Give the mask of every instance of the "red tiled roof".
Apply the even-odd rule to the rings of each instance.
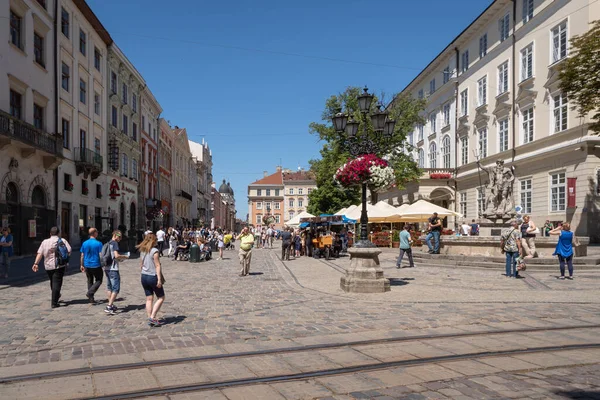
[[[283,185],[283,182],[282,175],[281,171],[278,171],[273,174],[256,181],[251,184],[252,185]]]
[[[283,181],[313,181],[316,179],[310,171],[297,171],[295,172],[284,172],[283,175]]]

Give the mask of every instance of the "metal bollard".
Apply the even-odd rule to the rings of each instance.
[[[195,243],[193,243],[190,248],[189,255],[189,262],[194,263],[196,263],[200,262],[200,251],[199,246]]]

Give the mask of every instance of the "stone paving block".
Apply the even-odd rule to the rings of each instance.
[[[476,375],[496,373],[502,370],[474,360],[459,360],[461,361],[443,362],[438,364],[441,366],[447,368],[468,376],[472,375]]]
[[[342,348],[338,349],[323,350],[319,352],[319,353],[334,363],[346,367],[359,365],[376,364],[380,362],[374,358],[368,356],[351,348]]]
[[[499,356],[497,357],[490,357],[478,358],[478,361],[496,368],[506,371],[528,370],[540,368],[537,364],[533,364],[517,358],[506,356]]]
[[[222,346],[209,345],[203,346],[183,348],[178,348],[163,350],[148,351],[141,353],[141,357],[146,361],[157,361],[170,359],[205,356],[218,355],[228,353],[220,347]]]
[[[168,399],[173,400],[227,400],[226,396],[218,390],[209,390],[207,391],[201,391],[184,393],[170,394]],[[153,400],[152,398],[148,400]]]
[[[459,339],[453,338],[451,339],[439,339],[427,341],[425,343],[436,348],[443,350],[449,353],[458,354],[469,354],[480,353],[486,350],[465,341],[469,338],[463,338]]]
[[[263,356],[255,356],[242,358],[238,361],[244,365],[257,376],[261,377],[283,375],[289,375],[301,373],[301,370],[292,366],[277,355],[265,355]]]
[[[147,369],[137,369],[133,370],[129,370],[125,373],[120,371],[97,373],[93,375],[93,383],[96,395],[107,396],[119,393],[146,389],[150,389],[159,387],[157,381],[151,371]]]
[[[268,385],[264,384],[259,384],[257,385],[252,385],[227,388],[223,389],[222,392],[229,400],[251,400],[262,399],[285,400],[285,398],[275,390]]]
[[[321,377],[315,379],[316,382],[325,387],[337,395],[340,394],[344,394],[361,391],[372,390],[380,388],[381,384],[378,380],[372,379],[368,374],[356,373],[354,374],[349,374],[333,376]]]
[[[420,378],[405,372],[405,368],[392,368],[394,369],[389,369],[365,372],[363,374],[373,380],[381,381],[381,387],[390,387],[402,385],[409,385],[424,382],[424,380]]]
[[[360,346],[353,347],[354,350],[372,358],[385,362],[409,360],[416,359],[417,357],[408,353],[405,343],[400,343],[396,344],[383,344]]]
[[[402,347],[404,351],[408,353],[413,355],[418,358],[428,358],[433,357],[448,356],[456,353],[454,353],[434,346],[435,341],[432,341],[432,344],[429,344],[429,341],[417,342],[409,342],[403,343]]]
[[[412,366],[405,368],[405,372],[409,374],[424,380],[425,381],[434,381],[454,378],[464,376],[460,373],[452,370],[435,364],[425,365]]]
[[[35,384],[27,382],[12,383],[0,386],[0,398],[13,400],[30,399],[61,400],[92,397],[95,394],[91,376],[69,376],[64,378],[35,381]]]
[[[315,352],[300,352],[296,353],[279,354],[279,358],[293,367],[303,372],[340,368],[340,364],[335,363],[319,353]]]
[[[49,362],[30,364],[18,366],[6,367],[0,367],[0,376],[1,378],[16,376],[50,372],[81,368],[89,368],[89,361],[85,359],[79,359],[77,360],[70,360],[58,362]]]
[[[224,381],[251,378],[255,378],[256,374],[251,371],[244,365],[237,360],[223,359],[224,360],[205,361],[197,362],[196,364],[200,371],[205,376],[212,382]]]
[[[183,364],[177,364],[151,367],[150,370],[158,382],[163,387],[181,385],[198,384],[210,382],[210,380],[205,376],[196,363],[187,363]]]
[[[322,385],[313,380],[306,381],[296,381],[277,383],[269,384],[273,389],[277,391],[288,400],[320,398],[333,395],[333,393]]]
[[[583,350],[568,350],[549,353],[554,354],[562,358],[565,358],[572,361],[575,365],[576,364],[596,363],[600,362],[600,349],[587,349]]]
[[[530,354],[525,354],[512,356],[515,358],[534,364],[538,365],[542,367],[554,367],[572,365],[574,364],[573,360],[566,358],[560,356],[559,353],[534,353]]]
[[[140,355],[136,354],[122,354],[120,355],[93,357],[89,359],[89,363],[90,363],[92,367],[97,367],[117,365],[123,364],[138,363],[144,361]]]

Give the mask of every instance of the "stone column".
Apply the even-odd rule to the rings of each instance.
[[[390,281],[384,277],[382,268],[380,266],[378,256],[382,251],[375,247],[361,248],[354,247],[347,249],[351,257],[350,267],[345,276],[341,278],[340,286],[345,292],[364,293],[380,293],[390,291]]]

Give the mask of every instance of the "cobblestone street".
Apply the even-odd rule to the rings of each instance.
[[[347,257],[327,262],[304,258],[280,263],[277,249],[255,249],[250,276],[238,277],[239,264],[235,252],[225,252],[225,260],[194,264],[164,259],[166,300],[162,310],[166,326],[150,329],[146,323],[144,294],[139,281],[139,259],[121,263],[122,289],[116,315],[105,315],[102,304],[90,305],[85,297],[86,282],[83,274],[77,273],[65,277],[62,296],[64,307],[51,309],[48,281],[0,287],[3,301],[0,307],[0,377],[106,363],[112,364],[190,355],[248,351],[382,338],[515,329],[576,326],[600,324],[600,301],[597,295],[598,271],[581,271],[573,281],[558,281],[555,274],[544,272],[530,273],[524,281],[507,279],[496,270],[433,268],[395,269],[395,251],[387,250],[380,257],[386,276],[392,280],[392,291],[384,294],[346,294],[338,288],[341,274],[350,263]],[[544,365],[532,359],[518,371],[555,367],[561,368],[522,373],[489,364],[488,368],[475,368],[484,377],[470,377],[466,365],[458,369],[437,364],[418,368],[441,368],[455,373],[424,372],[405,381],[397,377],[398,369],[324,378],[314,381],[252,386],[250,391],[240,388],[225,389],[208,396],[208,392],[175,395],[169,398],[294,398],[487,398],[494,397],[549,398],[575,398],[574,392],[593,399],[600,395],[599,352],[593,352],[596,362],[578,362],[573,353],[569,363]],[[538,336],[527,344],[542,346],[561,345],[555,339],[568,336]],[[595,330],[585,337],[586,343],[598,343]],[[450,348],[469,343],[479,345],[476,339],[463,339]],[[4,390],[13,394],[9,386],[0,386],[0,398]],[[534,280],[544,285],[532,287],[526,280]],[[175,375],[174,382],[185,380],[184,376]],[[481,342],[485,348],[493,343]]]

